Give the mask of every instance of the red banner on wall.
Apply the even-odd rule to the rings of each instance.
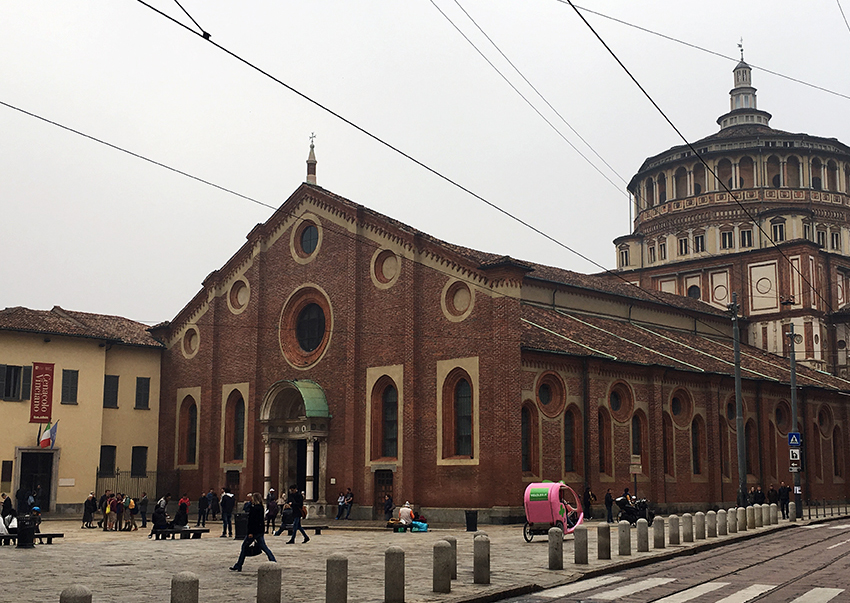
[[[50,423],[52,412],[53,385],[54,377],[54,364],[42,363],[33,363],[31,406],[30,423]]]

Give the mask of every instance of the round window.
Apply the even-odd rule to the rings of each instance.
[[[733,402],[728,402],[726,410],[726,416],[729,421],[735,420],[737,415],[736,408],[736,404]]]
[[[688,297],[695,299],[701,299],[701,292],[700,287],[696,285],[693,285],[688,288],[687,293]]]
[[[622,399],[618,391],[611,391],[609,398],[609,404],[612,411],[616,412],[620,410],[622,406]]]
[[[315,224],[309,223],[301,230],[300,243],[301,251],[306,255],[311,255],[317,248],[319,237],[318,229]]]
[[[681,415],[682,411],[682,405],[681,400],[677,397],[673,397],[671,404],[671,409],[673,416],[677,416]]]
[[[781,406],[777,406],[775,413],[775,421],[778,426],[784,424],[786,418],[785,415],[784,410]]]
[[[322,309],[317,303],[310,303],[302,309],[297,319],[296,326],[296,335],[298,343],[302,350],[306,352],[311,352],[318,348],[324,337],[325,333],[325,317]]]
[[[544,383],[539,386],[538,392],[538,396],[540,401],[544,406],[549,404],[552,400],[552,391],[551,387],[548,383]]]

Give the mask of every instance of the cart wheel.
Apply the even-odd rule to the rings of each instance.
[[[531,542],[533,537],[533,533],[532,533],[530,524],[527,521],[524,525],[523,530],[523,536],[525,541],[527,542]]]
[[[556,521],[555,526],[556,527],[559,529],[565,534],[564,525],[564,523],[560,521]]]

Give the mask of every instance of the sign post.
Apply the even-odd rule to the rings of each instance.
[[[642,473],[641,455],[631,455],[630,470],[630,474],[634,475],[634,489],[633,496],[637,499],[637,476]]]
[[[791,321],[788,335],[790,343],[790,364],[791,408],[791,429],[796,429],[798,424],[797,392],[796,377],[796,355],[795,348],[796,338],[794,330],[794,323]],[[803,515],[802,502],[802,494],[800,470],[801,462],[799,458],[796,462],[796,471],[792,455],[792,466],[791,470],[794,478],[794,495],[796,514],[797,518],[802,519]],[[793,431],[788,434],[789,442],[789,447],[792,452],[796,448],[798,457],[801,456],[802,441],[802,437],[799,432]]]

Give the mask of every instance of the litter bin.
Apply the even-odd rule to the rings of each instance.
[[[466,531],[471,532],[477,531],[477,510],[465,510],[466,526]]]
[[[248,513],[235,513],[233,521],[234,525],[234,539],[239,540],[244,540],[248,533],[247,529],[248,519]]]
[[[17,548],[33,548],[36,524],[35,517],[28,515],[24,515],[17,518]]]

